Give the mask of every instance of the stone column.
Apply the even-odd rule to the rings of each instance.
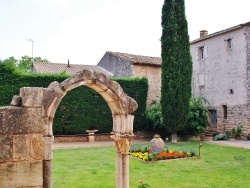
[[[124,137],[115,135],[111,137],[114,139],[116,147],[116,188],[129,188],[129,155],[128,157],[129,152],[131,136],[128,136]]]
[[[52,160],[53,156],[51,148],[51,145],[54,141],[54,137],[52,136],[45,136],[47,137],[43,137],[43,156],[43,188],[52,188]]]
[[[121,188],[129,188],[129,155],[127,154],[122,154],[122,171],[123,183],[122,181],[123,187]]]
[[[116,188],[122,188],[122,179],[123,181],[122,176],[122,154],[118,152],[116,152]]]
[[[52,169],[51,171],[52,167],[52,161],[50,160],[43,160],[43,188],[52,188],[52,177],[51,179]]]

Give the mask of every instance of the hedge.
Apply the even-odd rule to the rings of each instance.
[[[110,133],[112,130],[112,116],[111,111],[103,98],[98,93],[87,87],[81,86],[68,92],[59,105],[56,112],[53,124],[53,129],[54,135],[84,134],[87,129],[97,128],[99,133]],[[51,82],[56,81],[61,82],[67,78],[67,76],[63,74],[47,74],[23,73],[12,65],[1,63],[0,66],[0,106],[8,106],[13,96],[19,94],[19,89],[22,87],[47,87]],[[145,120],[146,100],[147,98],[148,82],[146,78],[111,78],[120,84],[126,94],[135,99],[138,104],[138,108],[134,113],[135,117],[134,124],[134,131],[142,130],[144,128]]]

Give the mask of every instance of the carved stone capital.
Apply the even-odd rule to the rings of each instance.
[[[116,152],[123,154],[128,154],[129,152],[130,147],[131,143],[131,141],[132,137],[121,137],[116,135],[112,135],[111,137],[114,141],[115,142]]]

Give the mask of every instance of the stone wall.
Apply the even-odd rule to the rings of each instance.
[[[161,91],[161,67],[159,66],[145,66],[138,64],[134,64],[133,66],[132,64],[133,74],[134,76],[141,77],[147,77],[148,81],[148,87],[147,102],[147,106],[149,106],[154,102],[158,102],[160,101]]]
[[[245,83],[246,84],[247,92],[247,96],[248,104],[250,104],[250,28],[246,28],[245,30],[246,40],[246,61],[247,65],[246,70],[247,79]]]
[[[43,121],[41,108],[32,108],[10,107],[0,107],[0,152],[0,187],[8,188],[19,187],[42,187],[43,183],[43,144],[44,140],[43,136],[45,132],[45,127]]]
[[[224,118],[223,106],[220,106],[216,108],[217,112],[217,130],[221,132],[230,131],[240,125],[244,126],[243,127],[242,129],[244,133],[250,133],[250,120],[249,116],[250,112],[250,105],[236,105],[232,106],[228,106],[227,109],[227,118]]]

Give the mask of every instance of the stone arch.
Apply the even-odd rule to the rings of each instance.
[[[125,94],[118,82],[110,80],[105,74],[90,70],[84,70],[77,73],[73,76],[67,79],[61,83],[56,82],[52,82],[47,88],[52,91],[47,93],[44,96],[44,108],[45,116],[49,118],[49,122],[52,123],[56,110],[62,99],[66,94],[69,91],[80,86],[84,86],[88,87],[92,89],[101,95],[107,103],[111,110],[113,118],[113,131],[117,136],[117,134],[124,135],[133,135],[133,123],[133,118],[130,114],[136,110],[138,106],[135,100]],[[123,124],[127,121],[124,119],[129,119],[130,124]],[[52,136],[52,129],[50,129],[48,134]],[[51,97],[51,92],[53,94]],[[52,124],[49,125],[52,126]]]
[[[4,107],[0,108],[0,148],[4,149],[3,155],[0,155],[0,171],[2,175],[6,172],[7,175],[1,176],[0,181],[0,187],[6,187],[5,185],[16,187],[41,187],[48,188],[52,187],[51,175],[52,163],[52,155],[51,146],[54,140],[52,128],[54,116],[57,108],[61,101],[68,91],[80,86],[86,86],[96,91],[104,98],[111,110],[112,114],[114,135],[112,137],[115,143],[116,149],[116,188],[129,188],[129,158],[128,154],[129,150],[130,142],[133,136],[133,122],[134,116],[130,114],[138,108],[136,101],[130,97],[126,95],[120,85],[116,82],[111,80],[104,74],[90,70],[84,70],[65,80],[61,83],[53,82],[46,88],[36,87],[26,87],[20,88],[20,92],[19,96],[14,96],[11,103],[12,106]],[[25,173],[16,172],[23,168],[29,168],[32,167],[32,171],[26,169]],[[31,177],[32,181],[26,181]],[[32,182],[33,179],[37,180]],[[30,165],[26,165],[28,162]]]
[[[111,137],[114,139],[116,147],[116,188],[129,188],[129,161],[128,155],[131,138],[133,137],[133,124],[134,116],[130,114],[135,111],[138,106],[135,100],[125,94],[118,82],[110,80],[105,74],[90,70],[84,70],[77,73],[73,76],[67,79],[61,83],[56,82],[52,82],[48,87],[49,92],[45,92],[43,98],[44,98],[43,103],[44,103],[43,107],[44,115],[48,118],[47,125],[48,129],[47,136],[52,137],[53,136],[52,127],[53,120],[56,110],[62,99],[67,93],[69,91],[80,86],[84,86],[88,87],[92,89],[101,95],[107,103],[110,108],[112,113],[113,125],[113,129],[114,135]],[[44,179],[44,184],[51,185],[51,175],[49,177],[48,174],[51,174],[51,158],[50,156],[48,161],[44,160],[44,177],[48,177]],[[46,167],[48,168],[46,171]]]

